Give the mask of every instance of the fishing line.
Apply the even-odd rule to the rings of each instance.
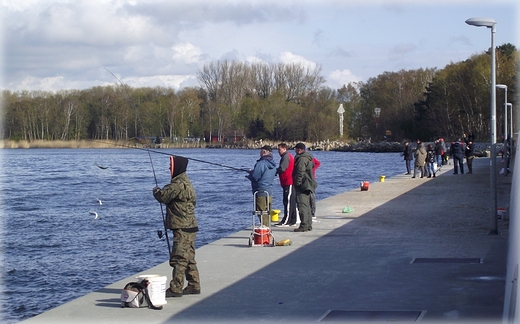
[[[207,161],[189,157],[185,157],[189,160],[192,160],[198,162],[217,166],[230,169],[237,171],[249,172],[249,170],[247,169],[238,168],[218,163]],[[141,148],[122,144],[118,144],[116,143],[115,145],[122,147],[140,150],[145,150],[150,153],[151,152],[153,153],[166,155],[171,156],[172,154],[165,152],[158,151],[149,149],[150,148]],[[114,143],[103,142],[101,141],[95,140],[98,142],[107,144],[114,145]]]
[[[128,100],[134,110],[138,121],[141,128],[141,132],[144,137],[144,131],[137,108],[134,103],[125,85],[116,75],[106,68],[103,69],[107,70],[119,82],[127,94]],[[159,201],[163,223],[167,245],[168,246],[169,258],[171,257],[172,251],[169,240],[168,235],[166,220],[162,204]],[[147,149],[150,160],[151,165],[156,186],[158,188],[158,183],[153,163],[149,149]],[[158,231],[159,239],[162,238],[162,233],[159,233],[160,231]]]

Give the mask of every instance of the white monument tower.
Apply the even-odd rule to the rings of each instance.
[[[343,107],[343,103],[342,105],[341,103],[337,111],[339,115],[339,121],[340,137],[343,137],[343,114],[345,111]]]

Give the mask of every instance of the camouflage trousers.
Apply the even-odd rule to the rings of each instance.
[[[187,232],[177,229],[172,231],[173,233],[173,247],[169,262],[170,266],[173,268],[172,273],[172,279],[170,282],[170,288],[172,292],[178,293],[182,293],[186,278],[189,287],[200,290],[200,279],[195,257],[195,246],[196,232]]]

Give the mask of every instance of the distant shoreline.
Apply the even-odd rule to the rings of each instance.
[[[165,143],[157,145],[153,144],[149,145],[145,143],[141,143],[133,141],[94,140],[88,140],[70,141],[56,140],[52,141],[48,140],[40,140],[30,141],[22,140],[20,141],[4,140],[0,142],[0,149],[27,149],[42,148],[57,149],[62,148],[67,149],[71,148],[86,149],[94,149],[135,148],[149,147],[154,148],[201,148],[201,143],[178,143],[174,144],[170,143]]]
[[[155,144],[151,142],[128,141],[96,140],[63,141],[61,140],[49,141],[45,140],[25,141],[0,140],[0,149],[108,149],[140,149],[144,148],[157,149],[201,148],[216,149],[222,148],[227,149],[258,149],[265,145],[271,145],[274,150],[279,142],[269,141],[253,141],[229,142],[213,142],[209,143],[202,141],[167,143]],[[330,151],[347,152],[398,153],[403,152],[403,144],[396,142],[353,142],[349,143],[338,141],[324,141],[316,143],[303,142],[310,151]],[[476,143],[475,155],[479,157],[489,156],[489,150],[487,143]],[[289,148],[293,148],[297,142],[286,142]],[[498,144],[496,149],[500,149],[500,144]]]
[[[8,140],[0,141],[0,149],[72,149],[111,149],[120,148],[124,149],[141,148],[151,148],[155,149],[166,148],[201,148],[254,149],[258,149],[265,145],[271,145],[274,149],[279,142],[258,140],[260,141],[220,142],[213,142],[209,143],[202,141],[167,143],[156,144],[152,142],[126,141],[100,140],[90,140],[68,141],[56,140],[52,141],[48,140],[38,140],[30,141],[24,140],[18,141]],[[353,152],[402,152],[403,148],[402,144],[397,142],[381,142],[377,143],[363,142],[356,142],[350,143],[339,141],[324,141],[316,143],[303,142],[310,151],[330,151]],[[297,142],[286,142],[289,148],[293,148]]]

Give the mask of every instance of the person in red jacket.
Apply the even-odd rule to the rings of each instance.
[[[284,215],[281,221],[274,225],[278,227],[295,226],[299,221],[299,216],[296,204],[296,198],[293,183],[292,175],[294,167],[294,158],[288,151],[288,146],[284,143],[280,143],[278,146],[278,152],[280,156],[280,163],[277,172],[283,192]]]

